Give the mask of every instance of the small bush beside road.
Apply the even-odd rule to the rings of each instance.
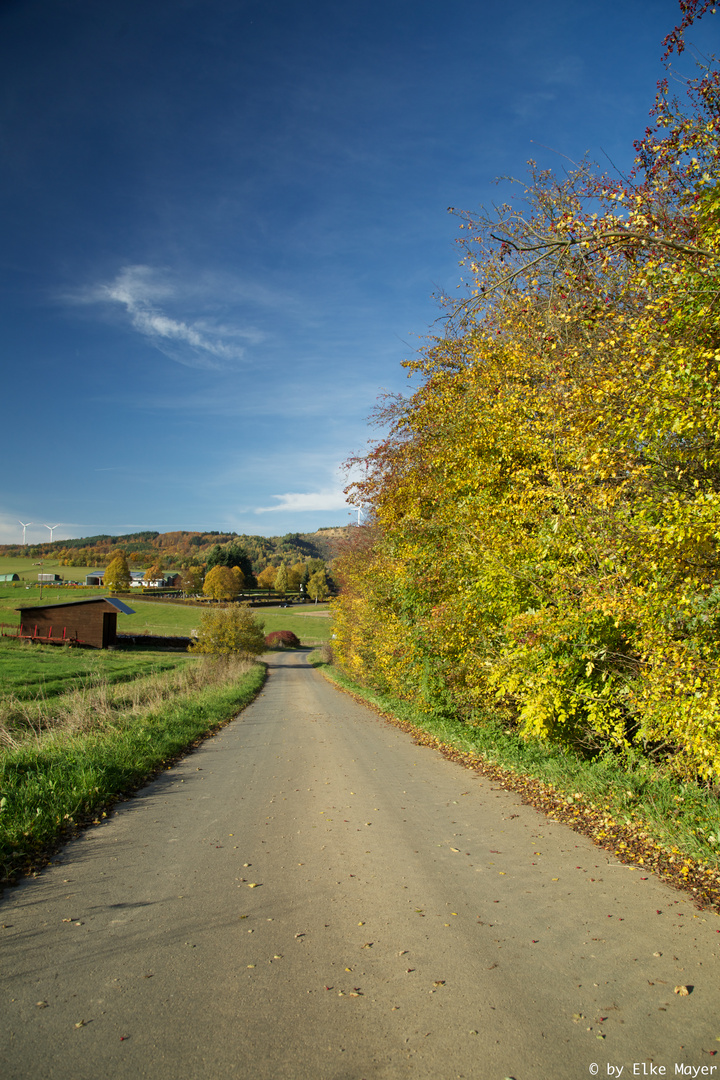
[[[265,637],[265,646],[268,648],[296,648],[300,647],[301,643],[298,637],[290,630],[278,630],[270,633]]]
[[[239,654],[246,657],[258,656],[266,649],[262,623],[257,620],[248,608],[240,604],[228,607],[203,613],[201,619],[196,643],[191,646],[192,651],[198,653],[222,655]]]

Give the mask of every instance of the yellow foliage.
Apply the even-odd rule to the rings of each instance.
[[[699,82],[691,87],[694,112],[685,116],[661,93],[657,115],[658,132],[642,143],[635,186],[626,189],[583,164],[564,180],[533,169],[524,207],[503,206],[495,219],[462,215],[464,266],[471,276],[467,297],[449,305],[449,330],[407,365],[422,382],[412,396],[388,401],[377,416],[389,432],[363,461],[365,480],[353,486],[356,500],[372,510],[373,521],[337,563],[344,590],[335,605],[335,653],[351,676],[415,701],[430,711],[450,711],[476,723],[485,709],[499,709],[528,736],[596,750],[634,746],[670,757],[679,774],[720,779],[720,582],[720,307],[717,302],[720,261],[720,189],[711,180],[720,158],[718,98]]]

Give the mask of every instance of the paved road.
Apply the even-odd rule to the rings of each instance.
[[[696,1075],[720,1076],[720,932],[720,918],[696,912],[684,896],[621,864],[563,826],[551,824],[517,798],[421,746],[327,684],[300,653],[274,654],[265,693],[232,724],[65,849],[54,866],[6,893],[0,905],[0,1074],[4,1080],[224,1080],[230,1076],[268,1080],[373,1080],[380,1077],[575,1080],[596,1075],[677,1075],[677,1065],[715,1070]],[[694,987],[689,997],[674,994],[678,983]]]

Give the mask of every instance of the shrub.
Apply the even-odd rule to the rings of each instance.
[[[257,656],[265,650],[262,625],[245,606],[236,605],[223,609],[204,613],[202,617],[197,642],[190,648],[193,652],[213,654],[226,654],[237,653],[248,656]]]
[[[291,630],[280,630],[272,632],[265,637],[265,645],[269,648],[295,648],[300,647],[301,643],[297,636]]]

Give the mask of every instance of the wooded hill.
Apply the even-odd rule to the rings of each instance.
[[[198,532],[185,530],[163,533],[151,530],[121,535],[102,534],[90,537],[42,543],[35,545],[0,545],[0,555],[14,557],[53,558],[68,566],[104,566],[109,562],[111,554],[124,553],[130,565],[147,566],[161,562],[165,568],[180,568],[193,565],[203,565],[216,545],[235,544],[245,549],[256,575],[269,565],[278,566],[283,562],[291,564],[317,558],[329,563],[335,557],[338,541],[347,536],[352,525],[320,529],[312,533],[290,533],[280,537],[268,537],[216,531]]]

